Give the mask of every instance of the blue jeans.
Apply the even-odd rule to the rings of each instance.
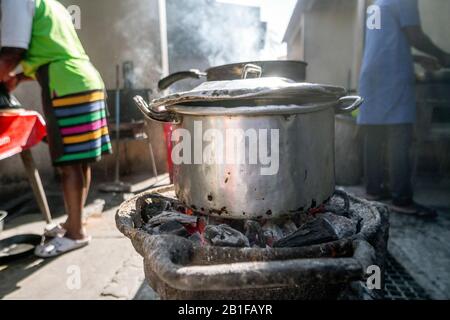
[[[390,190],[395,205],[407,205],[412,204],[413,193],[411,183],[411,158],[410,153],[412,142],[413,124],[399,124],[397,125],[366,125],[362,126],[364,147],[364,162],[366,185],[366,192],[371,195],[381,195],[386,188],[385,175],[387,170],[389,174]],[[386,158],[388,166],[386,170]]]

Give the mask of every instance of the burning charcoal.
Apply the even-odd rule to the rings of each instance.
[[[266,239],[263,231],[261,225],[257,221],[251,220],[247,220],[245,223],[244,227],[246,232],[245,235],[248,239],[251,246],[257,246],[263,248],[267,247],[266,246]]]
[[[195,216],[186,215],[181,213],[170,211],[163,211],[162,213],[150,219],[148,223],[151,226],[161,225],[161,224],[172,221],[176,221],[182,224],[196,224],[197,222],[197,217]]]
[[[188,234],[193,234],[197,232],[201,234],[203,234],[205,228],[207,224],[206,220],[204,217],[200,216],[198,217],[197,218],[197,222],[198,223],[194,224],[185,225],[186,230],[190,233]]]
[[[271,246],[277,241],[283,238],[284,236],[282,229],[271,221],[267,221],[263,226],[262,228],[265,236],[266,242],[269,246]]]
[[[160,226],[155,226],[157,227],[153,227],[152,230],[153,234],[152,232],[153,235],[158,235],[160,234],[159,227]]]
[[[147,219],[147,221],[151,219],[153,217],[160,214],[164,211],[171,209],[171,205],[170,201],[164,199],[158,198],[147,198],[146,200],[145,198],[145,203],[144,214]]]
[[[284,238],[277,241],[273,244],[273,247],[299,247],[329,242],[332,241],[337,240],[338,238],[334,230],[329,223],[329,222],[322,217],[319,217],[315,219],[302,225],[298,230]]]
[[[291,220],[287,220],[282,226],[282,231],[284,235],[288,235],[294,232],[298,229],[294,222]]]
[[[157,230],[154,230],[156,229],[152,227],[147,224],[144,225],[140,228],[147,233],[151,235],[156,234],[157,234]]]
[[[321,217],[327,221],[333,229],[339,239],[352,236],[352,235],[356,234],[357,230],[357,222],[354,221],[343,216],[337,215],[329,212],[321,215]]]
[[[169,234],[176,235],[187,238],[190,234],[189,233],[183,225],[177,221],[173,220],[168,222],[164,223],[159,226],[159,233],[164,234]]]
[[[236,230],[225,224],[219,225],[208,225],[206,226],[204,235],[206,240],[213,245],[217,246],[230,247],[249,247],[250,245],[248,239],[240,232]]]
[[[196,232],[194,233],[187,239],[197,244],[202,245],[202,246],[206,244],[205,240],[199,232]]]
[[[334,195],[330,201],[324,206],[325,210],[325,211],[334,213],[334,214],[342,216],[349,217],[350,203],[349,197],[347,193],[345,191],[337,189],[334,194]]]

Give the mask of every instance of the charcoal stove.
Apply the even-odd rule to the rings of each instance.
[[[351,195],[345,197],[334,195],[326,203],[341,207],[346,207],[349,214],[358,220],[358,228],[355,234],[337,240],[299,247],[280,248],[270,247],[248,247],[240,248],[203,245],[175,235],[161,234],[150,234],[145,231],[145,212],[148,207],[148,199],[161,196],[176,200],[173,185],[142,193],[124,202],[119,208],[116,215],[116,224],[119,230],[130,239],[137,252],[143,257],[145,274],[148,283],[159,295],[161,299],[303,299],[308,300],[362,298],[360,292],[367,275],[366,271],[369,266],[376,265],[384,271],[384,262],[387,249],[388,221],[388,210],[381,205],[357,198]]]

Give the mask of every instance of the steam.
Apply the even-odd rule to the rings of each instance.
[[[260,51],[264,45],[265,31],[265,24],[260,22],[260,13],[259,8],[234,5],[208,0],[167,0],[169,39],[169,48],[172,60],[183,59],[183,56],[188,56],[206,59],[209,65],[217,65],[241,61],[256,60],[260,58]]]
[[[117,4],[125,7],[120,11],[124,13],[123,18],[116,22],[112,27],[119,36],[117,41],[121,41],[121,63],[132,60],[134,68],[134,83],[138,86],[144,85],[145,87],[155,89],[155,85],[162,74],[161,59],[159,27],[159,20],[156,1],[134,1],[132,6],[126,1],[118,1]]]
[[[270,54],[277,58],[269,48],[276,45],[274,36],[267,32],[265,23],[261,21],[260,8],[218,2],[214,0],[166,0],[167,24],[170,66],[172,71],[194,68],[203,69],[212,66],[242,61],[259,60],[266,57]],[[143,84],[147,87],[154,88],[161,75],[161,51],[159,45],[159,22],[157,1],[133,1],[132,7],[128,1],[120,1],[116,4],[121,6],[122,18],[111,26],[119,36],[116,41],[120,41],[122,46],[121,55],[124,63],[127,59],[134,63],[135,84]]]

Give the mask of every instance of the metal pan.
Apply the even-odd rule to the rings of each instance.
[[[307,63],[302,61],[288,60],[274,60],[270,61],[253,61],[236,63],[213,67],[208,69],[204,72],[194,69],[174,73],[162,79],[158,83],[158,89],[163,90],[180,80],[191,78],[196,79],[206,78],[207,81],[234,80],[241,79],[245,66],[250,65],[255,65],[259,67],[263,70],[261,77],[281,77],[290,79],[296,82],[303,82],[306,78],[306,71]]]
[[[31,255],[34,251],[36,245],[40,244],[42,238],[40,235],[30,234],[25,234],[21,235],[18,235],[7,238],[0,241],[0,264],[7,263],[11,261]]]

